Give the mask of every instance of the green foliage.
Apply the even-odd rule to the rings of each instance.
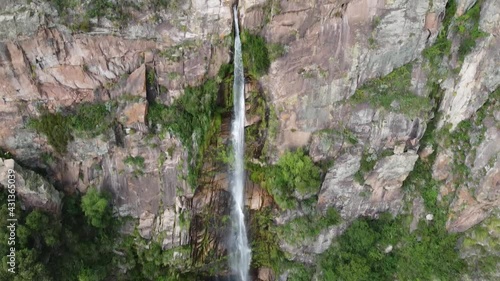
[[[168,281],[181,280],[202,280],[195,274],[189,273],[191,263],[189,258],[190,248],[186,246],[163,251],[157,242],[148,242],[137,235],[122,235],[117,231],[123,222],[119,219],[112,219],[109,212],[111,208],[104,197],[91,188],[83,198],[73,196],[65,197],[61,216],[56,216],[37,210],[27,211],[16,205],[17,219],[16,261],[17,267],[15,275],[7,271],[7,254],[11,245],[7,245],[8,229],[8,213],[7,204],[1,204],[0,209],[0,251],[2,255],[2,266],[0,266],[0,280],[24,281],[29,280],[54,281],[87,281],[118,280],[129,281],[164,280]],[[0,201],[6,202],[8,196],[3,189],[0,193]],[[121,271],[126,268],[126,272]]]
[[[272,213],[270,209],[268,208],[252,213],[250,217],[251,218],[250,225],[250,237],[252,253],[252,267],[267,267],[272,268],[275,272],[279,270],[284,257],[278,245],[278,237],[276,236]]]
[[[68,143],[72,140],[75,134],[86,137],[93,137],[101,134],[110,127],[112,123],[111,114],[111,110],[108,111],[107,104],[91,103],[84,103],[77,106],[73,112],[69,111],[65,114],[61,112],[52,113],[47,111],[42,111],[42,115],[37,119],[30,119],[28,126],[47,136],[48,142],[58,153],[66,153]]]
[[[364,152],[361,159],[360,164],[360,169],[358,170],[354,176],[354,179],[363,185],[365,177],[368,173],[372,171],[377,161],[376,160],[376,155],[369,155],[368,153]]]
[[[418,96],[411,92],[410,88],[412,65],[408,64],[394,70],[386,76],[377,79],[373,79],[366,82],[359,88],[356,91],[350,100],[354,104],[369,102],[372,106],[385,108],[386,110],[400,112],[410,116],[418,116],[421,112],[425,112],[429,110],[431,106],[429,100],[426,98]],[[391,106],[396,101],[399,105],[395,107]]]
[[[82,20],[78,21],[70,26],[71,31],[74,32],[90,32],[92,27],[92,24],[89,17],[84,17]]]
[[[441,62],[443,57],[450,55],[451,45],[451,41],[447,39],[447,35],[450,24],[456,12],[457,6],[455,0],[449,0],[446,5],[445,16],[442,25],[442,29],[433,45],[423,50],[423,56],[428,59],[433,66],[437,66]]]
[[[303,150],[300,148],[293,152],[286,152],[278,161],[270,180],[270,185],[280,188],[284,191],[284,189],[297,191],[299,194],[304,195],[317,192],[320,184],[320,169],[314,165],[310,157],[305,154]]]
[[[103,133],[111,126],[112,121],[110,117],[110,112],[104,103],[84,103],[79,105],[76,109],[76,113],[71,116],[71,125],[72,129],[78,132],[88,132],[90,136],[96,136]]]
[[[394,279],[401,280],[455,280],[463,270],[464,263],[459,257],[455,249],[458,237],[447,233],[443,225],[436,223],[427,224],[421,223],[419,229],[412,233],[409,232],[408,224],[411,218],[399,217],[394,220],[390,214],[382,214],[378,220],[364,218],[356,220],[352,224],[338,240],[336,244],[321,255],[319,262],[319,268],[322,273],[320,280],[390,280]],[[383,253],[390,244],[394,249],[389,253]]]
[[[285,152],[276,164],[270,167],[261,167],[257,165],[249,163],[247,166],[251,173],[251,177],[252,181],[259,183],[266,188],[281,209],[289,209],[295,207],[297,203],[293,193],[303,196],[309,195],[317,193],[320,185],[320,176],[321,169],[314,164],[309,156],[305,154],[304,150],[300,148],[293,152]]]
[[[299,245],[305,240],[317,237],[320,233],[320,232],[328,227],[336,224],[340,222],[340,216],[336,209],[330,208],[323,214],[315,211],[305,216],[298,217],[283,225],[277,228],[277,234],[281,241],[283,240],[292,245]]]
[[[263,7],[264,19],[264,24],[266,24],[270,22],[274,16],[281,13],[281,4],[279,0],[267,0],[264,5]]]
[[[308,281],[312,280],[312,277],[314,272],[314,268],[311,267],[297,262],[287,262],[286,265],[289,271],[289,275],[288,276],[287,281]]]
[[[245,67],[246,72],[252,77],[256,79],[266,74],[270,66],[271,60],[270,62],[269,52],[265,41],[263,37],[251,33],[247,30],[243,30],[241,33],[242,51],[243,63]]]
[[[475,276],[479,279],[484,280],[493,280],[495,279],[493,275],[500,264],[500,258],[498,250],[500,249],[500,219],[498,216],[498,212],[493,212],[490,217],[485,220],[468,231],[465,235],[464,241],[460,247],[463,253],[466,253],[466,259],[468,266],[469,275]]]
[[[269,59],[271,62],[285,55],[286,51],[285,47],[281,44],[277,43],[270,43],[266,45],[267,49],[268,49]]]
[[[47,135],[48,142],[57,152],[61,153],[65,153],[67,149],[67,145],[73,138],[71,131],[71,124],[70,119],[66,117],[61,113],[54,113],[44,112],[39,119],[34,119],[30,120],[28,126],[43,134]]]
[[[12,154],[10,152],[3,150],[5,149],[0,148],[0,158],[6,159],[10,159],[12,158]]]
[[[476,44],[476,40],[488,34],[482,32],[479,28],[480,13],[483,0],[479,0],[468,11],[457,19],[455,24],[455,28],[458,33],[460,37],[461,43],[458,50],[458,56],[460,61],[463,61],[466,55],[474,48]]]
[[[16,254],[17,270],[15,276],[7,272],[5,267],[0,267],[0,280],[59,280],[64,281],[69,280],[103,280],[107,276],[111,276],[111,271],[116,269],[116,265],[112,265],[112,237],[117,235],[117,229],[110,219],[102,228],[96,228],[88,224],[80,205],[79,197],[66,197],[63,204],[62,215],[57,217],[39,210],[22,210],[20,206],[16,206],[18,223],[17,228]],[[7,204],[3,204],[0,208],[0,234],[3,238],[6,233]],[[3,257],[7,254],[8,247],[6,238],[0,241],[0,250]],[[3,202],[7,202],[5,192],[1,192],[0,196]],[[88,273],[86,269],[93,269]],[[93,276],[95,279],[87,279]]]
[[[134,166],[138,168],[143,169],[145,166],[145,159],[141,156],[137,156],[135,157],[130,155],[125,158],[124,163],[130,165]]]
[[[483,140],[486,128],[482,123],[487,113],[492,111],[491,102],[496,100],[493,94],[490,96],[486,103],[476,112],[476,116],[468,120],[463,120],[457,125],[453,131],[450,131],[451,124],[445,126],[440,130],[437,138],[441,147],[448,149],[453,152],[453,161],[451,166],[453,173],[453,180],[456,184],[460,184],[468,179],[470,175],[470,167],[472,164],[467,162],[468,156],[475,152],[473,151]]]
[[[98,228],[102,228],[106,227],[111,219],[111,213],[110,206],[108,202],[108,199],[99,192],[94,187],[90,187],[87,192],[82,198],[82,203],[81,207],[90,224],[94,227]]]
[[[211,138],[220,126],[220,118],[217,118],[217,104],[216,104],[219,88],[218,83],[214,80],[207,80],[203,85],[196,87],[187,87],[183,95],[178,98],[171,106],[167,106],[157,103],[151,103],[148,110],[147,119],[150,125],[158,124],[166,128],[182,140],[183,146],[191,148],[188,153],[188,160],[191,166],[190,172],[188,180],[192,187],[195,187],[198,176],[201,166],[201,160]]]
[[[99,18],[103,17],[112,12],[112,10],[116,8],[114,4],[111,1],[107,0],[91,0],[89,6],[87,13],[90,18],[95,18],[95,17]]]

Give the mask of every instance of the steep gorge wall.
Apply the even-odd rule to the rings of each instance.
[[[454,33],[443,29],[447,1],[313,0],[301,1],[255,0],[239,2],[243,27],[263,35],[268,42],[283,44],[287,53],[272,63],[269,73],[259,81],[278,119],[279,127],[277,136],[269,141],[275,149],[269,157],[276,159],[286,150],[306,146],[315,160],[333,160],[318,194],[317,208],[337,207],[346,222],[365,215],[373,216],[382,211],[401,213],[407,204],[402,186],[417,161],[425,160],[431,150],[437,153],[433,175],[440,183],[440,197],[454,196],[448,225],[449,231],[465,231],[487,217],[499,203],[499,109],[493,93],[500,83],[499,2],[494,0],[482,0],[479,28],[486,33],[461,63],[458,58],[459,43]],[[186,173],[187,150],[175,136],[156,136],[150,140],[146,121],[148,74],[154,70],[156,81],[168,90],[158,95],[158,101],[169,104],[182,93],[186,85],[198,85],[207,77],[215,77],[220,65],[230,61],[231,5],[229,1],[187,1],[173,9],[155,9],[146,5],[148,1],[137,1],[143,8],[132,12],[129,24],[120,28],[107,18],[91,19],[92,27],[88,32],[72,32],[53,7],[40,0],[25,4],[0,1],[2,9],[0,16],[0,81],[7,81],[0,90],[3,99],[0,103],[0,147],[12,153],[18,161],[33,168],[46,169],[58,185],[68,190],[85,190],[91,183],[113,192],[119,213],[141,219],[139,227],[144,237],[165,233],[164,247],[187,243],[187,231],[179,226],[179,214],[189,207],[189,199],[194,195],[181,176]],[[116,115],[119,126],[104,135],[89,139],[75,138],[64,155],[56,155],[44,136],[27,127],[27,117],[40,116],[39,104],[55,110],[88,101],[106,102],[120,100]],[[434,118],[443,131],[475,117],[484,106],[487,117],[479,121],[475,153],[467,152],[465,165],[472,175],[457,185],[452,166],[459,148],[446,148],[435,143],[425,148],[419,144]],[[409,74],[400,79],[404,90],[429,102],[432,94],[431,82],[438,83],[443,95],[441,104],[413,103],[414,112],[404,111],[405,100],[396,98],[384,107],[376,100],[356,101],[357,90],[375,91],[365,85],[409,64]],[[345,228],[346,224],[323,231],[311,245],[281,245],[297,259],[307,260],[328,248],[335,237]],[[434,68],[422,54],[423,50],[433,45],[443,32],[452,43],[451,54],[437,67],[441,77],[436,82]],[[125,163],[128,156],[144,157],[143,174],[134,174],[135,168]],[[454,21],[466,13],[477,1],[458,1]],[[54,153],[56,161],[47,164],[40,156],[44,153]],[[372,169],[359,174],[368,160]],[[390,87],[388,80],[380,80],[382,87]],[[128,100],[129,94],[139,99]],[[490,104],[485,106],[490,95]]]

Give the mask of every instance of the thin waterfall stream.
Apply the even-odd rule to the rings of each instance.
[[[244,136],[245,114],[244,79],[244,73],[239,30],[239,25],[236,6],[233,7],[234,15],[235,31],[234,54],[234,82],[233,86],[234,106],[234,118],[232,122],[231,132],[232,142],[234,153],[234,166],[232,170],[230,191],[233,198],[232,205],[231,221],[233,234],[230,238],[230,265],[232,270],[232,274],[236,277],[238,281],[248,281],[248,277],[251,258],[251,251],[249,247],[245,223],[244,210],[244,190],[245,182],[244,159],[244,152],[245,140]]]

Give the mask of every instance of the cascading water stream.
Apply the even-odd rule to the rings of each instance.
[[[232,122],[231,134],[234,153],[234,166],[232,171],[231,186],[230,190],[233,198],[233,202],[231,219],[233,235],[231,235],[230,242],[231,246],[230,265],[234,276],[240,281],[248,281],[248,276],[251,258],[251,252],[248,243],[244,214],[244,181],[245,176],[244,169],[244,130],[245,118],[244,75],[243,64],[237,12],[236,6],[234,6],[235,37],[234,60],[234,82],[233,86],[234,106],[234,118]]]

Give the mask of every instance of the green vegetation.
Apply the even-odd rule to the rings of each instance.
[[[400,112],[410,116],[418,116],[419,113],[428,111],[431,107],[429,100],[427,98],[418,96],[411,92],[410,87],[412,66],[410,63],[396,69],[387,75],[377,79],[373,79],[366,82],[361,87],[357,89],[355,93],[349,100],[354,104],[358,104],[366,102],[370,103],[372,106],[385,108],[387,110]]]
[[[72,24],[70,26],[71,31],[75,33],[76,32],[90,32],[91,30],[92,25],[89,17],[84,17],[83,19]]]
[[[275,232],[275,226],[273,220],[273,214],[269,208],[267,208],[260,211],[254,212],[250,215],[250,237],[252,253],[252,267],[267,267],[271,268],[276,272],[280,269],[280,265],[284,258],[283,254],[278,245],[278,238]]]
[[[112,123],[111,112],[112,104],[84,103],[79,105],[72,111],[65,113],[59,112],[53,113],[43,110],[40,118],[30,120],[27,126],[34,129],[38,132],[46,135],[49,143],[58,153],[66,153],[68,143],[72,140],[75,135],[86,137],[93,137],[103,133],[110,127]]]
[[[433,155],[430,160],[425,161],[421,159],[418,159],[412,171],[403,183],[403,188],[407,191],[415,191],[419,192],[423,199],[427,211],[432,213],[437,218],[435,219],[443,221],[446,219],[447,209],[439,204],[438,200],[439,188],[439,182],[432,178],[432,166],[435,155]]]
[[[136,157],[129,155],[129,157],[128,155],[124,161],[124,163],[130,165],[143,169],[145,166],[144,161],[145,163],[145,159],[141,156],[136,156]]]
[[[104,103],[97,103],[93,104],[89,103],[83,103],[76,107],[76,113],[71,116],[71,126],[75,131],[87,133],[91,137],[99,135],[103,133],[110,127],[112,123],[112,119],[110,118],[111,112]]]
[[[124,163],[130,166],[134,169],[133,172],[134,176],[138,177],[139,176],[143,175],[144,173],[143,171],[145,167],[145,160],[142,156],[138,156],[134,157],[130,155],[125,158]],[[160,156],[159,161],[163,161],[165,160],[160,160],[161,158]]]
[[[361,159],[360,163],[360,167],[359,169],[354,176],[354,179],[361,184],[363,184],[368,173],[372,171],[377,161],[377,155],[375,154],[371,154],[371,155],[365,152],[364,152]]]
[[[476,44],[476,40],[488,34],[482,32],[479,28],[480,12],[483,1],[479,0],[467,12],[458,18],[455,23],[455,28],[458,33],[460,37],[461,43],[458,50],[458,56],[460,61],[463,61],[466,55],[474,48]]]
[[[281,57],[286,54],[286,50],[284,45],[277,43],[270,43],[266,45],[268,51],[269,57],[269,59],[271,62]]]
[[[188,177],[188,181],[194,189],[198,178],[202,163],[203,154],[208,147],[210,140],[218,130],[220,126],[220,114],[216,103],[219,90],[219,84],[214,80],[207,80],[203,85],[196,87],[187,87],[183,95],[178,98],[171,106],[167,106],[157,103],[151,103],[148,110],[147,119],[151,126],[160,125],[167,129],[180,138],[184,146],[189,148],[188,160],[191,166]]]
[[[242,51],[243,62],[245,67],[245,72],[249,74],[252,77],[256,79],[266,74],[270,66],[271,61],[269,56],[269,52],[265,41],[263,37],[251,33],[247,30],[243,30],[241,33]],[[273,50],[273,52],[277,50]]]
[[[467,54],[475,47],[477,39],[478,39],[487,35],[479,29],[480,10],[483,1],[478,1],[468,11],[453,22],[453,18],[457,9],[457,4],[455,0],[449,0],[446,6],[445,17],[443,21],[443,27],[437,38],[435,43],[430,47],[426,48],[423,52],[424,57],[428,59],[432,66],[436,66],[440,64],[443,58],[450,55],[452,42],[447,38],[449,33],[453,31],[455,33],[455,37],[459,38],[460,44],[458,51],[458,59],[461,63]]]
[[[280,239],[292,245],[299,245],[308,239],[317,237],[320,233],[320,232],[328,227],[336,224],[340,222],[340,216],[336,209],[330,208],[323,214],[317,211],[313,211],[312,213],[305,216],[298,217],[283,225],[277,227],[277,234]]]
[[[483,122],[487,115],[495,111],[498,106],[498,100],[500,97],[500,89],[497,89],[489,95],[488,99],[482,107],[470,119],[461,121],[455,128],[453,131],[450,131],[451,123],[443,127],[440,131],[436,133],[436,139],[440,147],[445,148],[451,151],[453,155],[452,169],[453,183],[458,186],[462,184],[465,180],[470,180],[470,169],[474,163],[469,162],[470,158],[475,159],[475,148],[478,147],[484,138],[486,127]]]
[[[12,158],[12,154],[10,152],[3,150],[5,149],[0,148],[0,158],[6,159],[10,159]]]
[[[308,281],[312,280],[312,277],[314,273],[314,268],[310,266],[297,262],[291,262],[287,261],[289,262],[284,263],[284,268],[288,270],[289,274],[287,280],[292,281]]]
[[[336,210],[332,208],[328,209],[325,213],[314,211],[308,215],[294,219],[286,224],[278,226],[273,223],[273,212],[268,208],[259,211],[255,211],[251,214],[250,229],[250,237],[252,252],[252,267],[269,267],[276,273],[282,273],[289,270],[289,280],[310,280],[315,268],[307,267],[300,263],[288,260],[286,254],[279,247],[279,241],[284,240],[293,245],[303,242],[306,239],[315,237],[323,230],[330,226],[337,224],[340,220],[340,216]]]
[[[280,1],[278,0],[267,0],[263,7],[264,19],[264,24],[266,24],[270,22],[274,16],[281,13],[281,8]]]
[[[500,220],[498,214],[494,214],[478,225],[466,233],[461,247],[464,252],[472,253],[466,259],[469,266],[469,275],[478,276],[478,274],[484,275],[479,278],[485,280],[494,280],[495,278],[490,273],[494,272],[500,265],[500,259],[498,250],[500,249]]]
[[[333,246],[321,255],[318,269],[321,273],[320,280],[354,280],[358,281],[367,280],[456,280],[464,268],[464,263],[459,257],[455,247],[459,236],[447,233],[443,223],[427,223],[421,222],[419,228],[411,234],[409,230],[409,223],[412,217],[398,217],[394,219],[390,214],[381,214],[378,220],[363,218],[356,220],[352,224]],[[387,253],[383,252],[390,246],[392,250]]]
[[[116,27],[126,26],[130,20],[131,15],[127,9],[134,4],[128,1],[95,0],[86,1],[76,0],[48,0],[54,5],[58,12],[59,16],[63,19],[73,32],[81,31],[82,32],[89,32],[91,28],[90,18],[101,18],[105,17],[114,22]],[[77,9],[79,6],[86,11],[80,15],[74,13],[73,11]]]
[[[450,55],[451,45],[451,41],[447,39],[448,30],[451,22],[456,12],[457,7],[455,0],[449,0],[446,5],[445,16],[442,23],[442,29],[433,45],[427,48],[423,52],[423,56],[428,59],[431,64],[432,65],[436,66],[441,63],[443,57]]]
[[[286,152],[278,161],[276,165],[265,167],[250,163],[247,166],[251,173],[251,178],[253,182],[260,183],[270,193],[277,204],[282,209],[289,209],[295,207],[297,203],[294,192],[301,196],[313,195],[317,193],[320,185],[320,168],[314,165],[310,157],[305,154],[300,148],[293,152]]]
[[[6,226],[11,222],[7,221],[9,211],[6,204],[0,205],[0,249],[3,264],[0,268],[0,280],[24,281],[28,280],[57,281],[90,280],[94,281],[113,280],[135,281],[156,280],[172,281],[177,280],[200,280],[201,277],[189,272],[192,268],[190,262],[190,248],[185,246],[162,251],[161,245],[156,242],[149,242],[139,237],[137,232],[133,235],[126,235],[119,232],[123,219],[112,218],[108,195],[97,192],[95,188],[90,188],[87,194],[82,197],[76,196],[69,196],[64,199],[61,215],[57,216],[38,210],[22,210],[20,206],[16,206],[17,215],[16,264],[17,262],[16,275],[7,271],[7,255],[12,245],[7,244],[9,232]],[[0,198],[2,202],[7,202],[7,195],[6,191],[0,191]],[[126,272],[121,271],[126,268]]]
[[[89,223],[94,227],[98,228],[102,228],[107,226],[111,223],[108,221],[111,217],[111,210],[108,201],[109,199],[103,196],[99,193],[95,187],[90,187],[87,192],[82,198],[81,208],[83,212],[87,218]]]
[[[111,262],[113,259],[112,242],[117,232],[116,220],[112,220],[107,201],[101,194],[94,193],[84,199],[88,202],[83,204],[78,197],[69,197],[65,199],[61,218],[38,210],[22,211],[20,206],[16,206],[18,223],[16,247],[17,271],[15,275],[6,271],[6,267],[0,267],[0,279],[5,280],[102,280],[109,275],[114,268]],[[1,227],[0,234],[3,238],[7,234],[7,204],[0,207],[1,217],[0,221]],[[2,239],[0,249],[4,258],[7,252],[7,239]],[[99,202],[104,199],[104,207],[92,208],[90,202]],[[105,223],[99,227],[94,227],[90,221]],[[2,201],[6,202],[5,193],[1,192]],[[90,276],[94,279],[84,279]],[[85,207],[89,213],[83,211]]]
[[[67,145],[73,138],[71,131],[71,126],[70,119],[66,117],[61,113],[54,113],[44,112],[39,119],[33,119],[29,122],[28,126],[43,134],[47,135],[48,142],[57,152],[61,153],[65,153],[67,149]]]
[[[366,151],[363,152],[362,157],[360,163],[360,167],[359,169],[354,176],[354,179],[361,184],[363,184],[365,180],[365,178],[374,168],[377,162],[377,160],[385,157],[393,155],[393,150],[388,149],[390,150],[384,150],[378,153],[374,152],[375,153],[370,154]]]

